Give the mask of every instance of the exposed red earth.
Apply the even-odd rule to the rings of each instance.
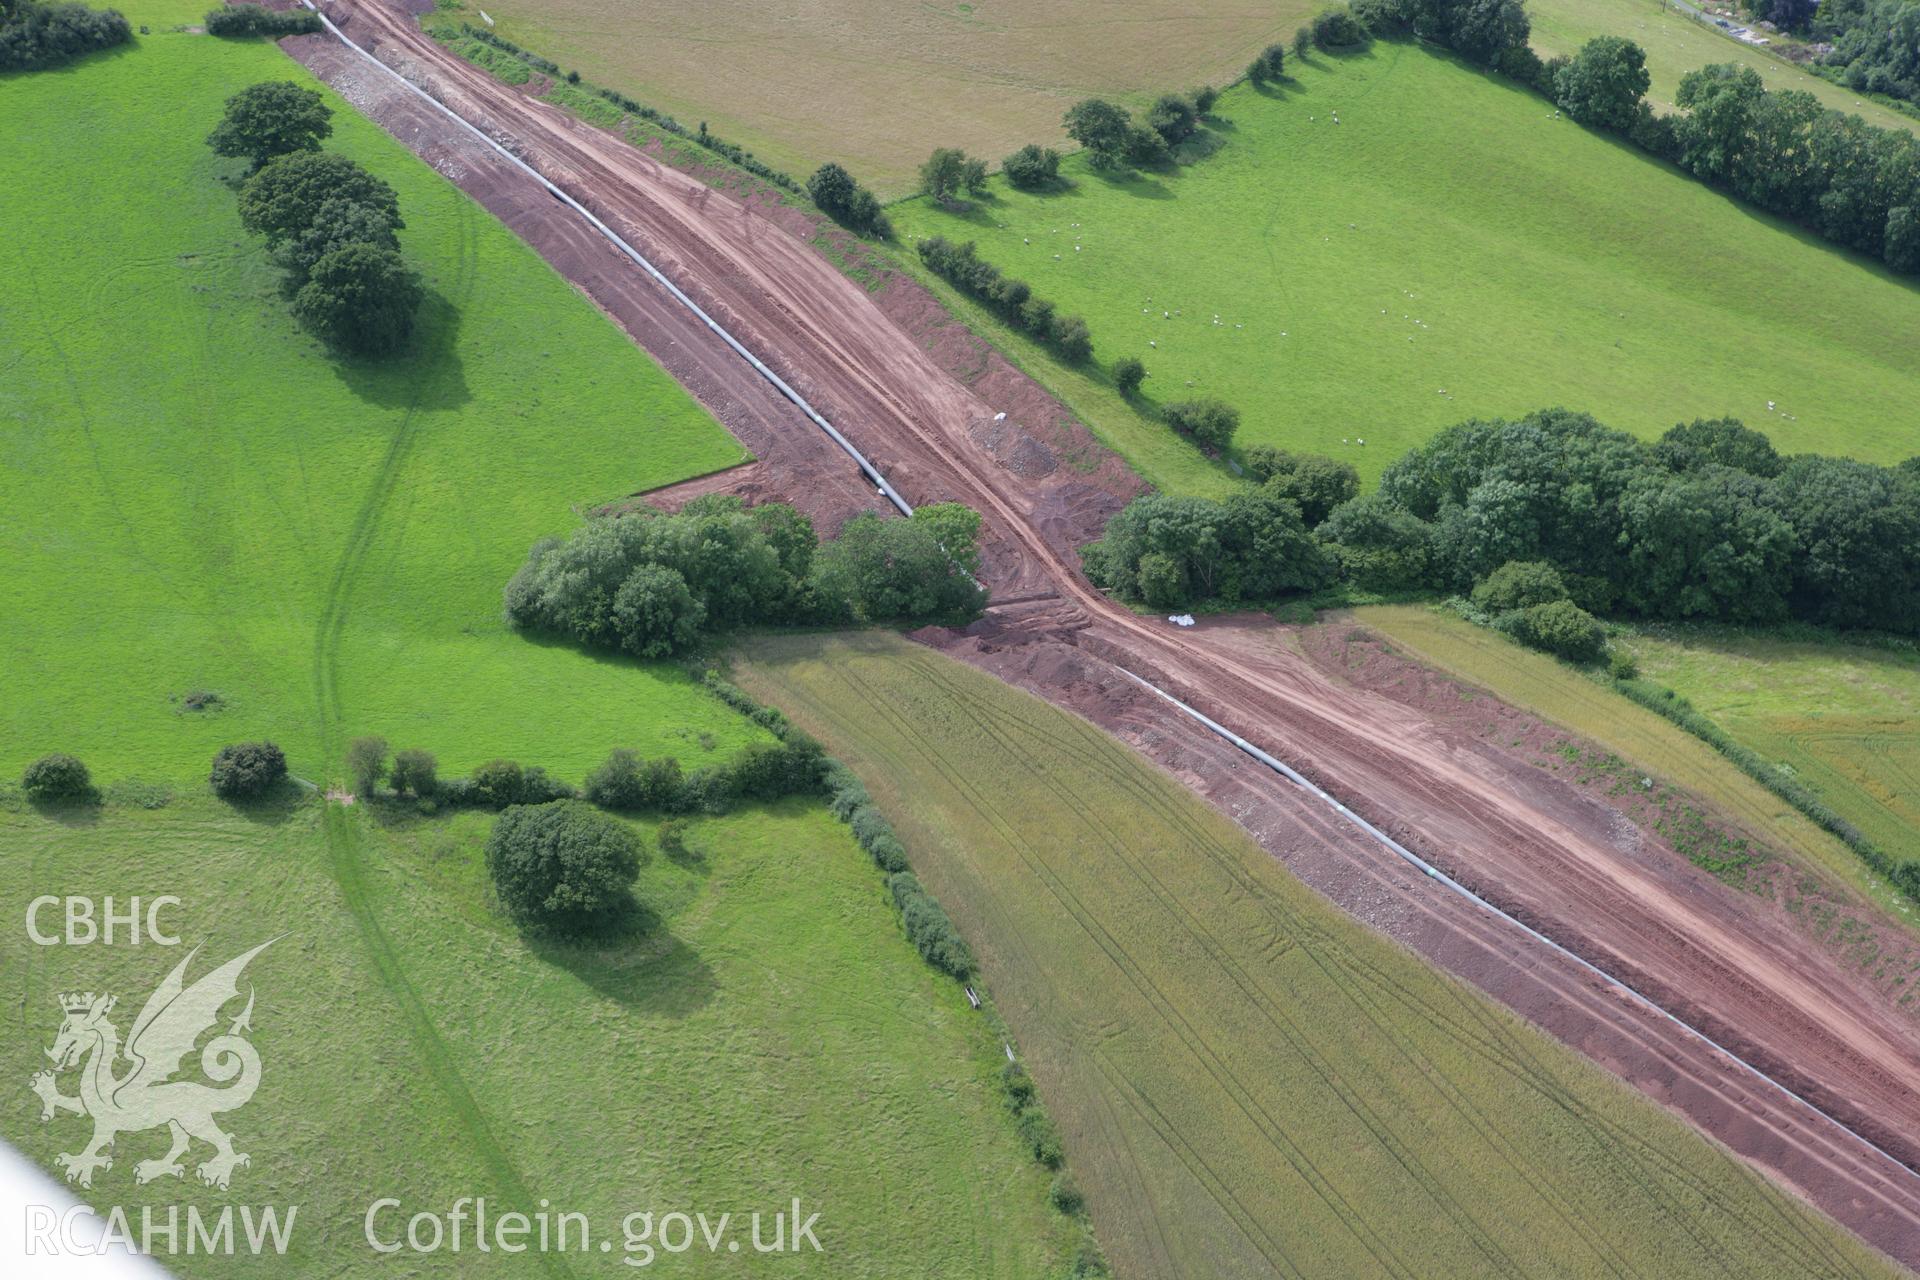
[[[519,155],[623,235],[847,434],[910,502],[966,501],[987,520],[983,573],[997,599],[987,618],[963,632],[929,630],[916,637],[1099,723],[1164,765],[1340,906],[1476,985],[1709,1133],[1908,1266],[1920,1265],[1920,1027],[1877,983],[1801,931],[1774,899],[1730,888],[1694,867],[1631,812],[1503,747],[1420,674],[1412,678],[1340,622],[1302,632],[1259,618],[1210,619],[1184,632],[1110,602],[1079,575],[1075,550],[1141,484],[1042,389],[951,320],[921,287],[894,274],[871,293],[815,249],[812,218],[761,200],[735,198],[454,58],[427,39],[402,9],[370,0],[323,6],[350,37]],[[521,234],[695,393],[758,457],[757,463],[683,487],[793,500],[825,527],[882,502],[840,451],[669,295],[537,184],[329,36],[288,40],[287,49]],[[1642,992],[1819,1107],[1827,1120],[1520,931],[1428,880],[1327,808],[1125,678],[1123,668],[1146,678],[1298,768],[1362,815],[1482,895]],[[1861,1134],[1911,1167],[1899,1167],[1856,1137]],[[1880,917],[1829,886],[1865,920]],[[1496,708],[1525,737],[1522,713]]]

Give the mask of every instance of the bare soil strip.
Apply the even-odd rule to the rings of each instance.
[[[1808,1113],[1678,1028],[1635,1006],[1540,945],[1443,889],[1119,674],[1128,667],[1292,764],[1368,819],[1491,901],[1639,989],[1910,1165],[1920,1164],[1920,1029],[1870,982],[1809,940],[1761,899],[1728,888],[1566,781],[1516,762],[1419,707],[1361,686],[1267,619],[1214,619],[1183,633],[1114,605],[1080,577],[1074,550],[1140,485],[1037,386],[944,320],[922,289],[896,277],[872,295],[815,251],[804,216],[735,199],[446,55],[398,9],[370,0],[326,6],[351,37],[509,147],[626,237],[846,433],[914,504],[953,498],[982,510],[987,522],[984,576],[1009,605],[966,631],[918,637],[1103,725],[1173,771],[1339,904],[1477,985],[1710,1133],[1909,1266],[1920,1264],[1920,1178],[1887,1162],[1840,1125]],[[501,217],[622,324],[760,456],[750,482],[798,503],[826,527],[880,502],[843,454],[666,294],[551,196],[326,36],[287,41],[290,52]]]

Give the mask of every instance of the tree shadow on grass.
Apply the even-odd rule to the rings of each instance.
[[[100,67],[127,57],[137,56],[141,40],[138,35],[133,39],[110,48],[85,52],[65,62],[37,69],[0,71],[0,84],[15,79],[33,78],[37,81],[48,81],[56,78],[87,74]]]
[[[718,983],[711,969],[698,953],[673,935],[656,912],[635,900],[620,918],[587,938],[565,939],[533,933],[525,934],[528,947],[537,958],[566,972],[595,991],[634,1011],[676,1018],[684,1017],[708,1005],[718,993]]]
[[[86,797],[53,801],[29,800],[28,804],[36,815],[72,829],[88,829],[97,826],[101,820],[102,798],[97,791]]]
[[[1209,127],[1204,127],[1182,143],[1175,151],[1176,162],[1180,167],[1206,161],[1228,145],[1228,138]]]
[[[278,826],[285,823],[306,806],[317,801],[316,796],[289,779],[277,784],[262,796],[247,798],[230,798],[223,800],[233,812],[253,823],[266,826]]]
[[[1253,91],[1262,97],[1279,101],[1305,95],[1306,91],[1298,81],[1288,76],[1248,83]]]
[[[686,680],[690,685],[694,681],[681,663],[667,659],[644,659],[616,650],[589,644],[571,637],[541,630],[508,626],[507,633],[524,643],[542,648],[567,651],[595,665],[645,673],[663,681]],[[724,643],[725,635],[711,637],[717,643]]]
[[[1091,175],[1113,191],[1140,199],[1153,200],[1171,200],[1175,198],[1174,194],[1161,179],[1150,172],[1137,169],[1131,169],[1122,173],[1103,173],[1096,171]]]
[[[1354,62],[1378,59],[1381,55],[1379,46],[1384,43],[1393,46],[1396,52],[1411,43],[1410,39],[1388,36],[1376,35],[1364,43],[1351,46],[1327,48],[1315,44],[1311,54],[1337,62]]]
[[[384,409],[421,410],[453,410],[465,405],[472,399],[456,343],[462,319],[459,309],[440,292],[429,287],[416,314],[414,332],[407,351],[390,358],[355,357],[336,353],[330,357],[336,375],[358,398]]]
[[[999,229],[1000,224],[991,208],[983,201],[971,201],[953,205],[929,201],[932,207],[948,218],[989,229]]]

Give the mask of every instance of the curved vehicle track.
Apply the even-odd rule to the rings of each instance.
[[[977,438],[996,410],[955,378],[868,293],[767,212],[724,195],[454,58],[427,39],[403,11],[369,0],[322,7],[358,43],[513,152],[627,239],[851,438],[910,501],[963,500],[986,515],[983,574],[1005,605],[963,636],[936,637],[938,645],[1104,724],[1168,764],[1176,752],[1217,771],[1188,779],[1224,808],[1226,760],[1117,673],[1128,668],[1282,759],[1482,897],[1638,990],[1821,1109],[1810,1111],[1745,1073],[1720,1053],[1456,894],[1410,880],[1404,863],[1283,779],[1232,778],[1230,787],[1281,814],[1315,846],[1288,863],[1345,905],[1358,881],[1403,900],[1407,913],[1390,931],[1688,1117],[1911,1267],[1920,1258],[1920,1035],[1911,1019],[1779,919],[1682,863],[1624,846],[1604,816],[1549,783],[1498,767],[1416,711],[1351,686],[1300,654],[1273,625],[1228,619],[1178,633],[1113,604],[1079,577],[1074,547],[1087,531],[1062,514],[1073,469],[1022,476]],[[582,243],[579,217],[472,139],[462,145],[426,105],[379,99],[328,37],[303,37],[288,48],[497,213],[595,298],[762,456],[765,472],[818,516],[874,505],[874,490],[814,427],[682,308],[603,241]],[[1856,1134],[1893,1153],[1906,1167],[1887,1161]]]

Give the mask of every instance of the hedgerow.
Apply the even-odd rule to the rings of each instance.
[[[1034,296],[1027,282],[1003,276],[997,267],[979,257],[975,241],[955,245],[939,235],[919,242],[918,254],[927,266],[958,289],[995,310],[1005,321],[1052,348],[1071,364],[1085,363],[1094,348],[1085,320],[1077,316],[1056,317],[1054,303]]]
[[[49,5],[26,3],[11,11],[0,24],[0,71],[33,70],[56,66],[87,53],[127,43],[132,37],[131,27],[119,10],[92,10],[78,3]]]
[[[1886,877],[1908,897],[1920,902],[1920,860],[1894,858],[1825,803],[1814,791],[1732,737],[1675,690],[1636,678],[1613,678],[1608,683],[1619,693],[1700,739],[1746,774],[1833,836],[1841,840],[1872,869]]]
[[[583,110],[582,96],[590,94],[623,111],[647,121],[670,135],[688,140],[732,164],[789,192],[800,193],[805,189],[795,178],[758,160],[753,153],[710,132],[704,121],[692,130],[671,115],[640,102],[616,90],[592,85],[581,80],[576,73],[563,73],[559,65],[485,28],[462,23],[459,30],[469,39],[509,56],[527,69],[562,79],[579,88],[579,94],[554,99],[570,109]],[[500,63],[471,56],[467,57],[510,83],[525,83],[530,76],[516,78]]]
[[[301,8],[284,11],[273,11],[257,5],[229,5],[210,12],[203,18],[207,34],[225,37],[265,35],[276,39],[291,35],[317,33],[323,29],[317,12]]]
[[[973,973],[974,957],[944,911],[909,869],[906,851],[860,779],[840,761],[823,755],[819,778],[833,815],[848,823],[855,838],[886,874],[889,894],[899,910],[905,932],[928,963],[962,981]],[[1062,1214],[1081,1219],[1082,1236],[1069,1274],[1078,1277],[1107,1276],[1106,1260],[1084,1217],[1084,1203],[1065,1168],[1064,1148],[1057,1130],[1040,1101],[1029,1074],[1011,1055],[1010,1035],[988,1002],[981,1009],[1008,1045],[1009,1060],[999,1073],[999,1083],[1023,1142],[1041,1165],[1058,1172],[1049,1199]],[[706,687],[731,707],[751,716],[785,742],[805,737],[776,709],[762,707],[749,695],[709,670],[699,673]]]

